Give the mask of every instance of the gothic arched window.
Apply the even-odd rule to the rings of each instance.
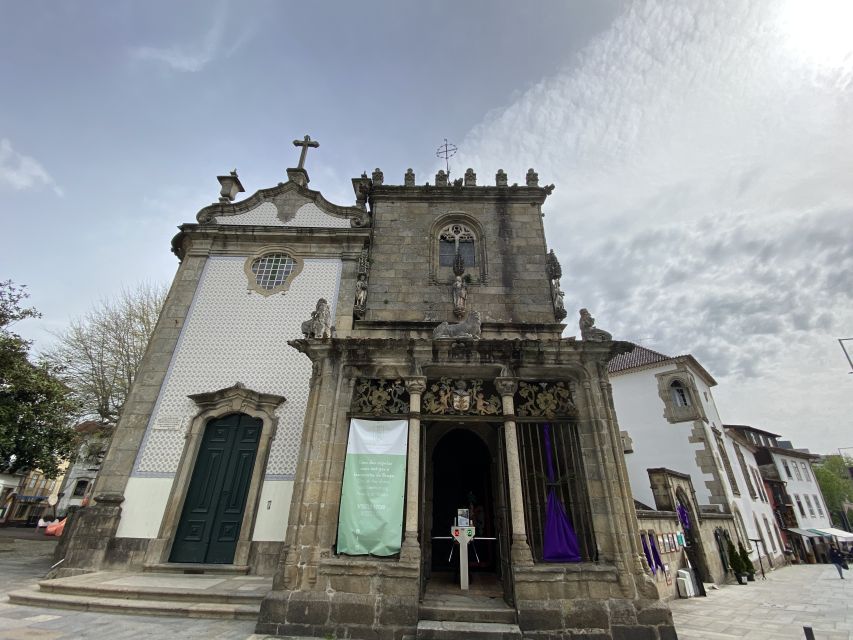
[[[475,235],[471,229],[460,223],[452,223],[439,232],[439,266],[453,266],[456,254],[460,254],[464,260],[465,267],[476,266]]]
[[[671,383],[670,388],[672,399],[676,407],[690,407],[691,404],[689,392],[679,380],[676,380]]]

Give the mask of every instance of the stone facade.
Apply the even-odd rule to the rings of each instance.
[[[594,341],[562,337],[563,297],[545,243],[541,207],[553,187],[539,187],[537,174],[528,171],[526,186],[508,186],[505,174],[496,186],[477,186],[473,170],[461,182],[422,186],[386,184],[381,170],[353,179],[356,206],[340,208],[307,187],[309,177],[301,165],[288,171],[289,181],[233,204],[227,197],[199,212],[197,224],[183,225],[172,246],[181,264],[95,487],[95,505],[75,515],[62,546],[65,573],[112,567],[155,567],[168,562],[205,429],[218,418],[238,411],[260,421],[260,438],[232,563],[254,573],[273,573],[273,589],[263,601],[258,633],[395,639],[415,636],[422,600],[433,576],[432,528],[444,437],[468,437],[487,453],[489,525],[495,529],[492,571],[527,638],[675,638],[671,617],[644,565],[606,363],[632,347],[599,330]],[[337,553],[338,516],[351,418],[408,420],[408,462],[401,553],[389,557],[349,556]],[[545,439],[553,437],[561,495],[579,536],[580,562],[544,561]],[[275,365],[263,359],[267,352],[295,359],[284,374],[301,382],[287,388],[254,372]],[[229,328],[215,338],[214,352],[236,351],[229,359],[193,351],[205,326],[216,326],[218,320]],[[313,282],[314,264],[325,260],[340,265],[332,274]],[[219,313],[208,292],[217,269],[230,273],[220,279]],[[251,309],[233,314],[243,321],[228,325],[229,308],[248,309],[241,300],[251,300]],[[301,417],[297,429],[287,427],[291,409]],[[292,452],[295,467],[275,467]],[[329,311],[319,332],[310,323]],[[451,390],[464,399],[449,403]]]

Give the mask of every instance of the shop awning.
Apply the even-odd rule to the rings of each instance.
[[[842,540],[849,541],[853,541],[853,533],[830,527],[822,529],[810,529],[810,531],[816,532],[826,536],[831,536],[836,537]]]
[[[795,528],[787,528],[787,531],[794,533],[803,537],[814,538],[825,537],[827,534],[820,532],[814,532],[810,530]]]

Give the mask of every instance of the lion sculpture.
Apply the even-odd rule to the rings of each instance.
[[[433,335],[433,339],[442,339],[446,338],[457,339],[480,339],[481,333],[481,321],[479,311],[472,311],[465,320],[459,323],[451,324],[445,321],[438,325],[434,330]]]

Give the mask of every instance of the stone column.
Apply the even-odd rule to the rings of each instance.
[[[420,455],[420,423],[421,395],[426,387],[426,376],[414,376],[406,379],[405,383],[410,397],[408,443],[407,476],[406,493],[405,536],[401,552],[401,559],[414,562],[419,561],[421,552],[418,540],[418,518],[420,502],[419,497]]]
[[[495,385],[502,398],[504,421],[504,429],[508,486],[509,486],[511,520],[513,529],[511,552],[512,561],[514,565],[529,565],[533,564],[531,551],[527,540],[524,514],[520,464],[519,458],[517,434],[514,409],[514,394],[517,388],[517,379],[502,377],[495,379]]]

